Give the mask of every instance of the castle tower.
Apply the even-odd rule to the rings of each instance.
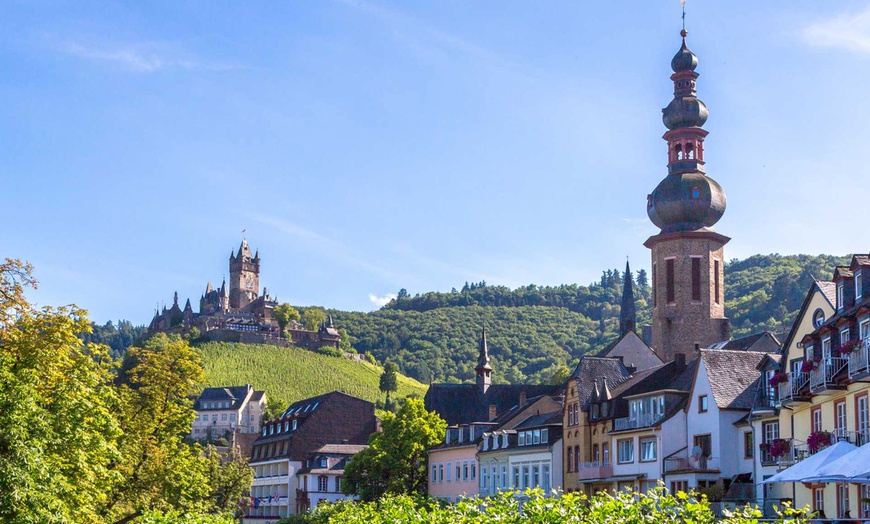
[[[491,378],[492,368],[489,363],[490,359],[488,352],[486,337],[486,330],[484,326],[482,330],[481,338],[479,344],[479,355],[477,367],[475,368],[477,377],[476,380],[477,385],[481,387],[483,393],[485,393],[491,384]]]
[[[682,30],[682,46],[672,60],[674,98],[663,111],[663,123],[668,129],[663,138],[668,142],[668,174],[648,197],[647,208],[649,218],[661,231],[647,240],[644,245],[651,250],[653,303],[652,347],[664,361],[671,361],[676,354],[685,354],[689,361],[697,355],[697,348],[730,338],[730,324],[724,313],[723,266],[724,260],[723,246],[731,239],[715,232],[712,226],[723,216],[726,206],[725,194],[719,184],[705,174],[704,140],[708,132],[702,128],[708,116],[707,107],[696,97],[697,57],[686,47],[686,30]]]
[[[237,254],[231,254],[229,261],[230,272],[229,309],[242,309],[258,297],[260,260],[258,253],[253,257],[246,240],[243,240]]]
[[[630,331],[636,331],[636,314],[635,301],[633,293],[632,274],[627,260],[624,274],[623,283],[623,290],[620,313],[620,337],[624,336]]]

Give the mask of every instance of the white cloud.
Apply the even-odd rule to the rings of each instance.
[[[811,24],[801,30],[801,35],[806,43],[814,46],[839,48],[858,53],[870,54],[870,6],[861,12],[842,14]]]
[[[203,60],[192,56],[185,52],[172,49],[168,45],[150,42],[118,45],[88,45],[77,42],[67,42],[59,46],[60,51],[76,57],[97,62],[103,62],[113,64],[129,71],[140,73],[151,73],[167,69],[222,71],[240,69],[240,66]]]
[[[396,298],[396,294],[388,293],[381,297],[379,297],[373,293],[369,293],[369,299],[373,306],[377,308],[382,307],[388,303],[392,300]]]

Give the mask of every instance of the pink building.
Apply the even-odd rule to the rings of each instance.
[[[482,423],[476,423],[448,428],[445,437],[445,442],[439,446],[429,450],[429,476],[428,491],[431,496],[445,499],[454,502],[465,496],[476,496],[478,492],[478,465],[476,457],[478,443],[484,432],[493,430],[496,424]]]

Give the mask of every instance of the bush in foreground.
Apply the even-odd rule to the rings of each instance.
[[[761,516],[760,510],[748,507],[718,518],[712,512],[706,498],[680,492],[673,496],[661,487],[646,494],[622,492],[614,495],[601,493],[590,499],[575,493],[563,494],[558,497],[546,497],[542,490],[529,490],[524,493],[507,491],[486,499],[469,498],[452,505],[431,498],[404,496],[387,496],[377,502],[365,503],[347,501],[319,506],[314,511],[282,520],[281,524],[331,524],[356,523],[363,524],[410,523],[444,524],[535,523],[638,524],[642,523],[703,524],[722,522],[733,524],[756,524]],[[808,524],[806,512],[784,507],[775,521],[793,524]]]

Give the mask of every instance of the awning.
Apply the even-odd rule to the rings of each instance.
[[[819,477],[819,471],[822,467],[827,465],[849,453],[859,448],[845,441],[841,441],[818,452],[763,481],[762,484],[777,482],[803,482],[809,479]]]
[[[870,483],[870,444],[866,444],[819,468],[817,476],[806,480],[812,482],[837,482]]]

